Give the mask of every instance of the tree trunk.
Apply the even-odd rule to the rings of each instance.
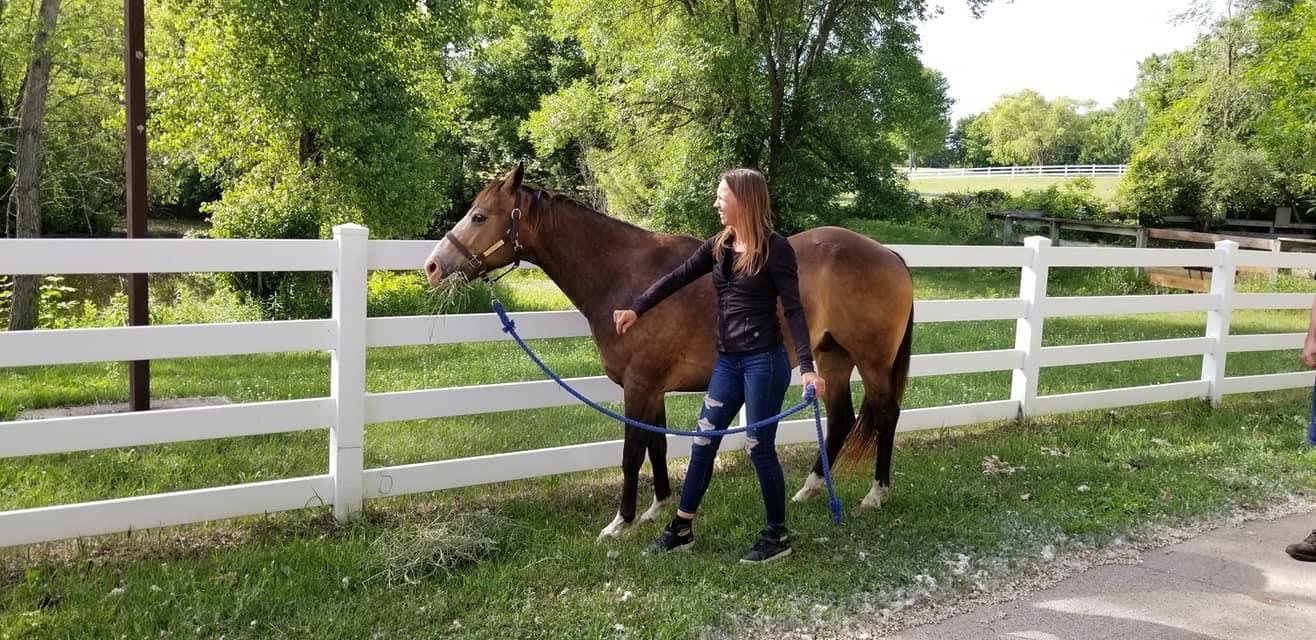
[[[17,238],[40,238],[40,174],[42,155],[41,137],[51,70],[51,54],[47,46],[48,38],[55,29],[61,0],[42,0],[40,10],[41,23],[34,37],[30,66],[23,95],[16,149],[14,198],[17,212]],[[37,313],[37,295],[36,275],[15,277],[9,330],[29,330],[35,328]]]

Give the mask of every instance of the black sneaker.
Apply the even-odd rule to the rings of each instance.
[[[644,551],[644,555],[657,555],[665,553],[690,550],[694,541],[691,521],[681,522],[675,519],[667,525],[658,539],[649,545]]]
[[[1284,549],[1288,555],[1297,560],[1312,562],[1316,562],[1316,529],[1301,542],[1289,545]]]
[[[788,531],[783,527],[775,530],[766,528],[761,534],[759,539],[752,548],[739,562],[748,564],[764,564],[784,558],[791,554],[791,545]]]

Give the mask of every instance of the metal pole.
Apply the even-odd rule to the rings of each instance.
[[[144,0],[124,0],[125,32],[125,88],[126,122],[125,186],[128,238],[145,238],[147,234],[146,153],[147,149],[145,91]],[[130,274],[128,286],[129,304],[129,323],[132,327],[149,325],[147,274]],[[134,411],[145,411],[150,409],[150,384],[149,361],[130,362],[130,408]]]

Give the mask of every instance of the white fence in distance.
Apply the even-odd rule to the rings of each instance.
[[[344,224],[330,240],[0,240],[0,273],[21,274],[304,270],[333,272],[333,316],[326,320],[13,332],[0,332],[0,367],[317,350],[332,352],[331,391],[328,397],[110,415],[0,422],[0,458],[321,429],[330,430],[330,462],[325,474],[153,495],[0,512],[0,547],[329,505],[339,519],[349,519],[369,499],[617,466],[621,440],[369,469],[363,469],[366,424],[568,405],[577,402],[549,380],[385,393],[365,393],[366,352],[369,347],[507,340],[492,313],[430,317],[366,318],[365,301],[367,271],[417,269],[433,245],[428,241],[368,241],[365,228]],[[901,413],[900,431],[957,426],[1029,416],[1199,398],[1218,403],[1222,395],[1310,386],[1312,372],[1224,377],[1228,353],[1300,348],[1303,333],[1231,336],[1229,320],[1232,309],[1306,309],[1312,302],[1309,294],[1241,294],[1233,291],[1233,268],[1244,265],[1316,269],[1316,255],[1241,251],[1234,242],[1219,242],[1214,249],[1150,249],[1054,247],[1047,238],[1032,237],[1022,247],[893,245],[912,267],[1013,267],[1022,270],[1018,298],[918,301],[914,307],[918,323],[1015,319],[1016,339],[1014,349],[914,355],[911,377],[1012,370],[1011,395],[1004,400],[913,409]],[[1048,269],[1075,266],[1208,266],[1215,270],[1211,293],[1139,296],[1047,297]],[[1046,317],[1208,311],[1205,333],[1196,338],[1042,347]],[[1039,397],[1037,377],[1043,367],[1177,356],[1202,356],[1201,378],[1190,381]],[[588,326],[576,311],[512,313],[524,338],[588,336]],[[570,383],[599,401],[621,401],[620,389],[603,376],[572,379]],[[784,444],[813,441],[812,420],[784,421],[778,440]],[[689,439],[670,437],[669,457],[689,455]]]
[[[1041,165],[990,167],[930,168],[900,169],[909,179],[945,178],[1010,177],[1038,177],[1121,176],[1127,172],[1128,164],[1106,165],[1086,164],[1088,165]]]

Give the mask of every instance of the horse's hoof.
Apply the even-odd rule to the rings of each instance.
[[[663,500],[659,500],[655,497],[651,507],[642,514],[639,518],[640,522],[645,523],[651,522],[657,520],[665,509],[672,501],[671,497]]]
[[[620,513],[618,514],[611,523],[602,530],[596,539],[596,543],[602,542],[606,538],[618,538],[630,527],[630,523],[624,520]]]
[[[861,511],[880,508],[882,504],[886,499],[889,492],[889,487],[882,486],[874,482],[868,494],[866,495],[858,506],[858,510]]]
[[[806,480],[804,486],[793,496],[792,501],[797,503],[807,501],[819,494],[824,485],[824,481],[822,477],[812,472]]]

